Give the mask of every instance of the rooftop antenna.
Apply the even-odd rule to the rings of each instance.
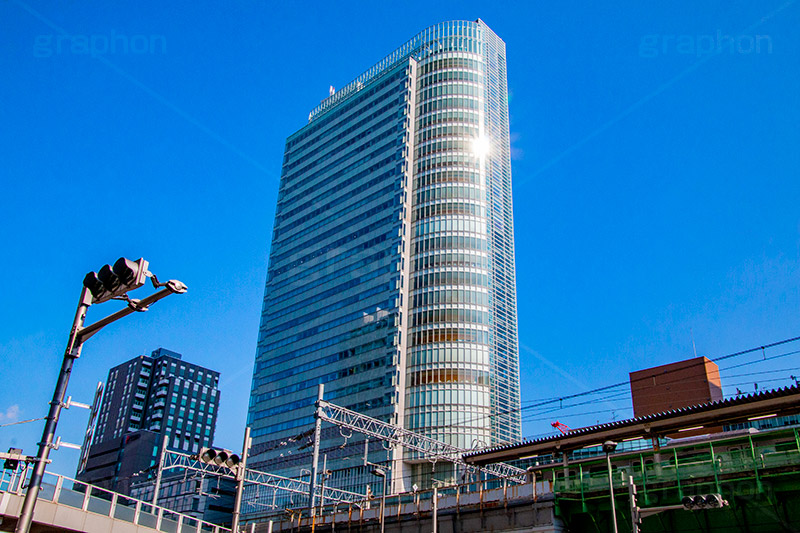
[[[695,359],[697,357],[697,353],[696,349],[695,340],[693,334],[693,330],[690,326],[690,333],[694,355]]]

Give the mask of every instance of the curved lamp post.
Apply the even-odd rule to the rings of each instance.
[[[387,475],[385,470],[381,468],[377,467],[370,472],[374,475],[382,478],[382,491],[380,513],[380,529],[381,533],[384,533],[385,529],[385,507],[386,495]]]
[[[617,446],[617,443],[609,440],[603,443],[602,448],[606,455],[608,471],[608,476],[610,493],[611,503],[611,509],[613,529],[613,533],[618,533],[618,530],[616,516],[615,501],[613,484],[611,463],[610,458],[610,454],[614,452]]]

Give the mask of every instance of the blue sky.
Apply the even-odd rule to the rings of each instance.
[[[161,346],[184,354],[185,359],[220,370],[222,398],[216,442],[231,449],[241,446],[284,140],[305,123],[309,111],[335,87],[343,86],[417,32],[442,20],[482,18],[507,43],[512,143],[523,402],[560,397],[627,380],[630,371],[691,357],[694,351],[712,358],[800,335],[800,3],[793,1],[652,3],[625,1],[610,6],[537,2],[265,2],[41,2],[0,1],[0,72],[0,150],[4,299],[0,320],[0,425],[45,416],[84,274],[122,256],[147,258],[158,277],[181,279],[190,290],[115,324],[90,340],[76,365],[68,394],[86,403],[111,366]],[[751,365],[722,371],[725,393],[791,384],[789,375],[800,374],[799,342],[721,362],[722,368],[753,361]],[[555,419],[574,427],[631,415],[624,386],[605,400],[550,413],[551,405],[525,410],[524,435],[548,434]],[[33,455],[41,433],[42,422],[0,427],[0,449],[16,446]],[[65,441],[81,442],[87,412],[73,408],[63,413],[58,433]],[[56,472],[73,475],[78,452],[62,449],[51,454]],[[116,309],[114,302],[92,307],[89,322]]]

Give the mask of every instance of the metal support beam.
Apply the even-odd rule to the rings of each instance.
[[[432,501],[432,533],[438,533],[438,487],[434,486],[433,490]]]
[[[129,306],[118,311],[88,326],[81,328],[76,335],[80,343],[84,342],[104,327],[135,312],[146,310],[154,303],[172,294],[181,294],[186,292],[186,286],[178,280],[169,280],[165,288],[140,300],[135,300],[136,308]]]

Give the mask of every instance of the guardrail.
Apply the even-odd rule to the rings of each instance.
[[[231,533],[230,529],[139,500],[99,487],[64,476],[46,472],[38,499],[120,520],[165,533]],[[23,496],[27,485],[28,477],[24,473],[4,471],[0,475],[0,491]]]

